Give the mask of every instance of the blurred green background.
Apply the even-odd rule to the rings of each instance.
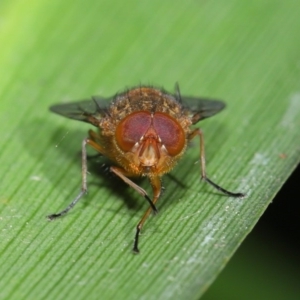
[[[297,256],[299,235],[297,202],[299,198],[298,175],[295,184],[271,204],[261,222],[267,227],[257,227],[229,263],[232,256],[300,161],[300,5],[298,0],[210,1],[133,0],[125,1],[68,0],[64,1],[26,0],[1,0],[0,5],[0,157],[1,174],[0,191],[0,270],[3,275],[0,282],[0,299],[141,299],[198,299],[202,294],[204,299],[298,299],[299,260]],[[181,163],[164,181],[166,191],[158,206],[160,213],[157,218],[150,218],[141,238],[142,255],[134,256],[130,253],[135,226],[145,208],[145,202],[121,184],[91,170],[89,195],[66,218],[50,223],[45,220],[45,215],[62,209],[78,190],[80,179],[80,160],[78,154],[81,141],[90,126],[70,121],[49,113],[48,108],[51,104],[79,99],[93,95],[110,96],[126,88],[140,84],[151,84],[172,91],[175,83],[179,82],[182,94],[224,99],[228,107],[219,115],[200,124],[205,133],[208,175],[226,188],[247,193],[246,199],[233,199],[222,196],[199,182],[197,142],[190,147]],[[148,182],[142,182],[142,186],[149,191]],[[210,288],[212,283],[229,261],[227,266]],[[280,209],[269,217],[276,206]]]
[[[297,168],[274,199],[272,203],[233,257],[217,279],[201,299],[207,300],[214,299],[298,299],[300,292],[299,280],[300,276],[300,259],[299,255],[300,247],[299,199],[300,190],[299,186],[300,176],[300,167]]]

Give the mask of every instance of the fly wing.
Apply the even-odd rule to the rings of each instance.
[[[83,100],[76,102],[61,104],[57,104],[50,107],[49,109],[53,112],[68,118],[77,120],[93,124],[94,126],[98,127],[100,120],[106,115],[107,111],[106,107],[110,100],[103,98],[98,97],[94,97],[88,100]]]
[[[183,107],[187,109],[188,112],[192,121],[192,124],[195,124],[201,120],[210,117],[214,115],[220,111],[226,106],[225,103],[219,100],[207,99],[204,98],[188,97],[181,96],[182,102]]]

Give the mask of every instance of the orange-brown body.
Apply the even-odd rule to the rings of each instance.
[[[118,96],[108,109],[106,116],[102,118],[99,124],[98,143],[102,146],[104,153],[102,153],[127,171],[131,176],[148,176],[146,177],[160,176],[170,171],[182,156],[186,148],[190,131],[191,122],[186,113],[178,102],[171,96],[157,89],[145,87],[133,89]],[[129,139],[133,135],[133,142]]]
[[[82,141],[82,187],[81,191],[68,207],[59,213],[47,216],[51,220],[67,213],[87,191],[87,162],[86,145],[90,145],[97,151],[111,160],[115,165],[109,166],[111,171],[144,197],[150,205],[137,226],[133,250],[135,253],[139,252],[138,245],[139,234],[146,219],[152,211],[157,212],[155,205],[161,195],[162,188],[161,177],[172,169],[183,155],[187,147],[188,142],[198,135],[200,139],[200,146],[201,178],[223,193],[233,197],[242,197],[243,193],[231,193],[213,182],[206,176],[205,165],[204,140],[202,131],[198,128],[191,129],[191,126],[203,119],[212,116],[224,108],[225,104],[221,101],[204,99],[192,97],[181,97],[178,86],[177,93],[173,95],[162,90],[151,87],[137,87],[115,96],[108,108],[106,100],[102,98],[71,103],[54,105],[50,109],[54,112],[73,119],[87,122],[98,128],[98,132],[89,131],[89,137]],[[149,179],[153,193],[151,200],[147,192],[128,178],[137,176],[145,176]]]

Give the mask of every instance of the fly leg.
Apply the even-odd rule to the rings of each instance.
[[[234,193],[227,190],[221,187],[209,179],[206,174],[206,170],[205,153],[204,141],[203,132],[202,133],[201,129],[194,129],[196,130],[192,131],[188,139],[191,140],[196,136],[199,136],[200,140],[200,151],[201,171],[201,179],[205,181],[211,185],[216,189],[221,192],[229,196],[234,197],[243,197],[246,195],[242,193]]]
[[[55,219],[64,215],[75,206],[78,201],[87,193],[87,158],[86,145],[89,145],[102,154],[104,154],[105,153],[103,147],[97,143],[96,142],[97,137],[96,133],[90,130],[89,133],[90,138],[85,138],[82,142],[82,185],[80,193],[76,196],[76,197],[65,209],[58,213],[49,215],[46,217],[50,220],[51,220]]]
[[[95,131],[91,130],[88,131],[89,135],[90,139],[91,139],[97,143],[101,144],[101,142],[99,138],[99,136]],[[97,152],[99,153],[97,153],[93,155],[87,155],[87,159],[88,161],[99,157],[103,156],[103,153]]]
[[[138,224],[136,228],[136,233],[134,242],[133,251],[135,253],[139,253],[138,245],[140,232],[146,220],[151,212],[152,208],[148,208],[147,210]],[[151,176],[150,181],[153,191],[153,199],[152,201],[154,205],[155,205],[161,194],[162,189],[160,177],[152,177]]]
[[[158,212],[157,208],[155,207],[154,203],[150,198],[145,190],[136,184],[127,177],[128,176],[133,175],[128,173],[123,169],[118,167],[112,166],[110,168],[110,171],[117,175],[119,177],[126,183],[134,189],[147,200],[150,205],[152,210],[156,213]]]

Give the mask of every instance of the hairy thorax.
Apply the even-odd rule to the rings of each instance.
[[[187,145],[187,138],[190,131],[189,127],[191,123],[180,103],[173,97],[159,90],[151,88],[137,88],[117,96],[115,100],[110,106],[106,115],[102,120],[99,126],[100,127],[99,138],[108,157],[117,163],[122,167],[131,175],[156,176],[160,176],[170,171],[181,157],[184,152]]]

